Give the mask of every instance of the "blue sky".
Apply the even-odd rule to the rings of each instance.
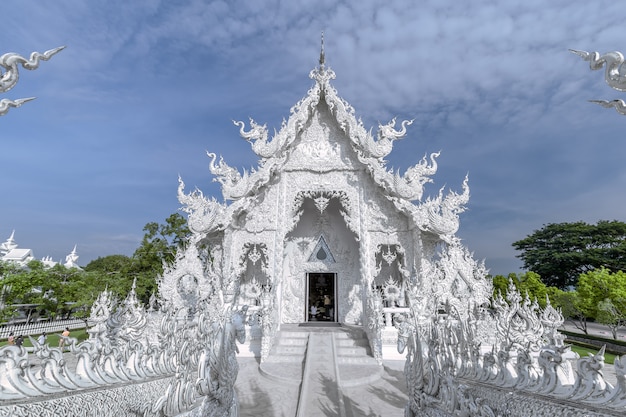
[[[626,118],[586,100],[621,98],[604,83],[602,71],[590,71],[587,64],[567,49],[605,52],[626,49],[623,28],[626,6],[616,1],[395,1],[158,1],[3,0],[0,53],[15,52],[25,56],[64,45],[66,49],[34,71],[21,71],[18,85],[0,98],[38,97],[0,118],[0,242],[13,232],[20,247],[32,248],[37,258],[48,256],[60,261],[77,245],[81,266],[102,255],[132,254],[143,236],[142,227],[151,220],[161,223],[180,207],[176,197],[178,174],[188,186],[222,198],[209,172],[206,151],[222,154],[228,164],[242,169],[257,165],[254,155],[231,121],[252,118],[274,130],[313,84],[308,75],[318,62],[321,31],[325,33],[326,63],[338,74],[333,86],[370,128],[394,118],[416,120],[388,158],[389,165],[404,171],[428,153],[441,151],[438,171],[424,196],[435,195],[442,186],[460,192],[464,176],[469,173],[471,198],[457,234],[494,275],[520,271],[521,265],[511,244],[550,222],[625,220]]]

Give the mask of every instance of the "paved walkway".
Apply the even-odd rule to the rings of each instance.
[[[295,417],[297,413],[300,390],[300,385],[278,382],[261,374],[257,360],[253,358],[238,358],[240,369],[235,388],[239,399],[241,417],[258,417],[262,416],[273,417]],[[346,417],[353,417],[404,416],[404,408],[408,401],[406,386],[403,373],[404,361],[383,361],[383,371],[379,379],[373,383],[341,388],[341,393]],[[340,415],[337,407],[326,402],[319,402],[315,407],[315,414],[306,413],[301,415],[306,416],[320,415],[329,417]],[[319,380],[320,384],[314,388],[323,394],[333,388],[333,384],[327,380]],[[329,371],[328,369],[318,374],[319,377]]]
[[[241,416],[315,417],[402,416],[408,400],[405,379],[403,373],[404,361],[385,361],[383,366],[378,365],[370,353],[367,338],[362,328],[357,326],[317,327],[284,325],[267,360],[259,367],[258,359],[239,357],[240,370],[235,388],[239,396]]]

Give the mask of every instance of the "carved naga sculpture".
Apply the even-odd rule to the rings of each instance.
[[[189,194],[184,193],[185,184],[179,176],[178,198],[179,202],[185,206],[180,209],[188,214],[188,225],[190,230],[194,233],[193,237],[200,239],[205,234],[219,229],[222,224],[222,216],[225,210],[224,205],[220,204],[215,198],[207,199],[198,188]]]
[[[626,91],[626,70],[623,66],[624,61],[624,57],[622,53],[616,51],[606,53],[601,55],[597,52],[589,52],[570,49],[571,52],[579,56],[584,60],[590,63],[590,70],[600,70],[606,63],[605,72],[605,82],[612,88],[622,92]],[[610,101],[606,100],[591,100],[589,101],[595,103],[607,108],[615,108],[618,113],[626,116],[626,103],[620,99]]]
[[[234,124],[240,128],[240,135],[249,142],[251,143],[253,151],[259,156],[263,158],[269,158],[275,155],[278,150],[278,140],[273,140],[268,143],[268,133],[266,125],[259,125],[250,117],[250,130],[246,132],[244,129],[245,123],[241,121],[233,121]]]
[[[65,46],[52,49],[47,51],[42,54],[37,52],[31,53],[29,60],[15,53],[6,53],[0,56],[0,93],[6,92],[13,88],[17,83],[19,79],[19,66],[21,65],[24,69],[31,70],[37,69],[40,61],[46,61],[66,47]],[[19,107],[25,102],[33,100],[34,96],[30,98],[20,99],[15,100],[5,99],[0,100],[0,116],[6,114],[11,107]]]
[[[251,170],[251,172],[244,170],[242,175],[237,169],[232,167],[225,163],[222,157],[220,157],[219,163],[215,165],[216,154],[208,152],[207,154],[211,159],[209,168],[211,173],[216,177],[213,181],[219,182],[222,186],[222,192],[225,200],[237,200],[249,194],[260,181],[267,180],[271,171],[268,169],[262,169],[261,171]]]
[[[444,198],[443,193],[443,187],[440,191],[436,199],[429,199],[423,204],[417,207],[414,213],[414,217],[422,230],[432,232],[436,234],[443,240],[449,243],[454,239],[454,235],[457,231],[459,227],[459,214],[465,210],[465,205],[469,200],[469,178],[466,176],[463,182],[463,191],[461,194],[451,191]]]
[[[409,168],[402,176],[398,173],[394,174],[393,179],[393,186],[391,191],[398,196],[410,201],[419,200],[422,198],[424,184],[432,182],[430,176],[435,174],[437,170],[437,166],[436,159],[440,153],[432,153],[430,156],[430,165],[425,157],[417,164]]]
[[[412,124],[414,120],[404,120],[401,124],[401,130],[395,130],[396,118],[393,118],[390,122],[384,125],[379,125],[376,143],[372,139],[371,134],[367,134],[362,140],[361,144],[370,156],[378,159],[383,158],[389,154],[393,147],[393,141],[403,138],[406,133],[406,127]]]

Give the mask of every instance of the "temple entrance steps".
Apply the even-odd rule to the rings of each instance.
[[[260,368],[261,374],[278,382],[294,383],[301,384],[302,376],[309,335],[309,333],[304,331],[290,330],[285,330],[284,327],[278,333],[273,346],[267,359],[261,363]]]
[[[342,389],[370,384],[380,380],[384,368],[377,363],[371,354],[366,334],[360,326],[314,327],[300,327],[296,325],[282,325],[274,345],[267,359],[260,364],[261,374],[279,383],[300,385],[297,415],[316,416],[325,416],[329,410],[333,410],[334,415],[345,415],[345,407]]]

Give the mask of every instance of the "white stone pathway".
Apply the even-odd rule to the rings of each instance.
[[[239,398],[241,417],[257,416],[278,417],[346,417],[403,416],[408,399],[403,371],[404,361],[384,361],[383,367],[376,365],[374,360],[358,342],[354,344],[355,333],[334,329],[308,329],[304,338],[291,329],[277,348],[277,353],[259,369],[258,359],[239,357],[240,370],[235,387]]]
[[[236,385],[240,406],[240,417],[296,417],[301,384],[296,383],[278,382],[261,374],[257,360],[253,358],[239,358],[240,370]],[[402,417],[408,400],[406,386],[402,369],[404,365],[404,361],[384,361],[382,376],[372,383],[346,387],[342,387],[341,392],[346,417],[362,417],[395,416]],[[329,405],[321,400],[311,412],[302,415],[308,416],[319,415],[328,417],[340,415],[336,404]],[[317,391],[324,393],[323,385],[315,387]],[[320,410],[323,414],[312,414]],[[329,372],[327,368],[324,372]]]
[[[339,384],[339,373],[337,367],[333,333],[311,333],[308,345],[300,399],[296,417],[322,417],[332,415],[345,417],[345,408]]]

